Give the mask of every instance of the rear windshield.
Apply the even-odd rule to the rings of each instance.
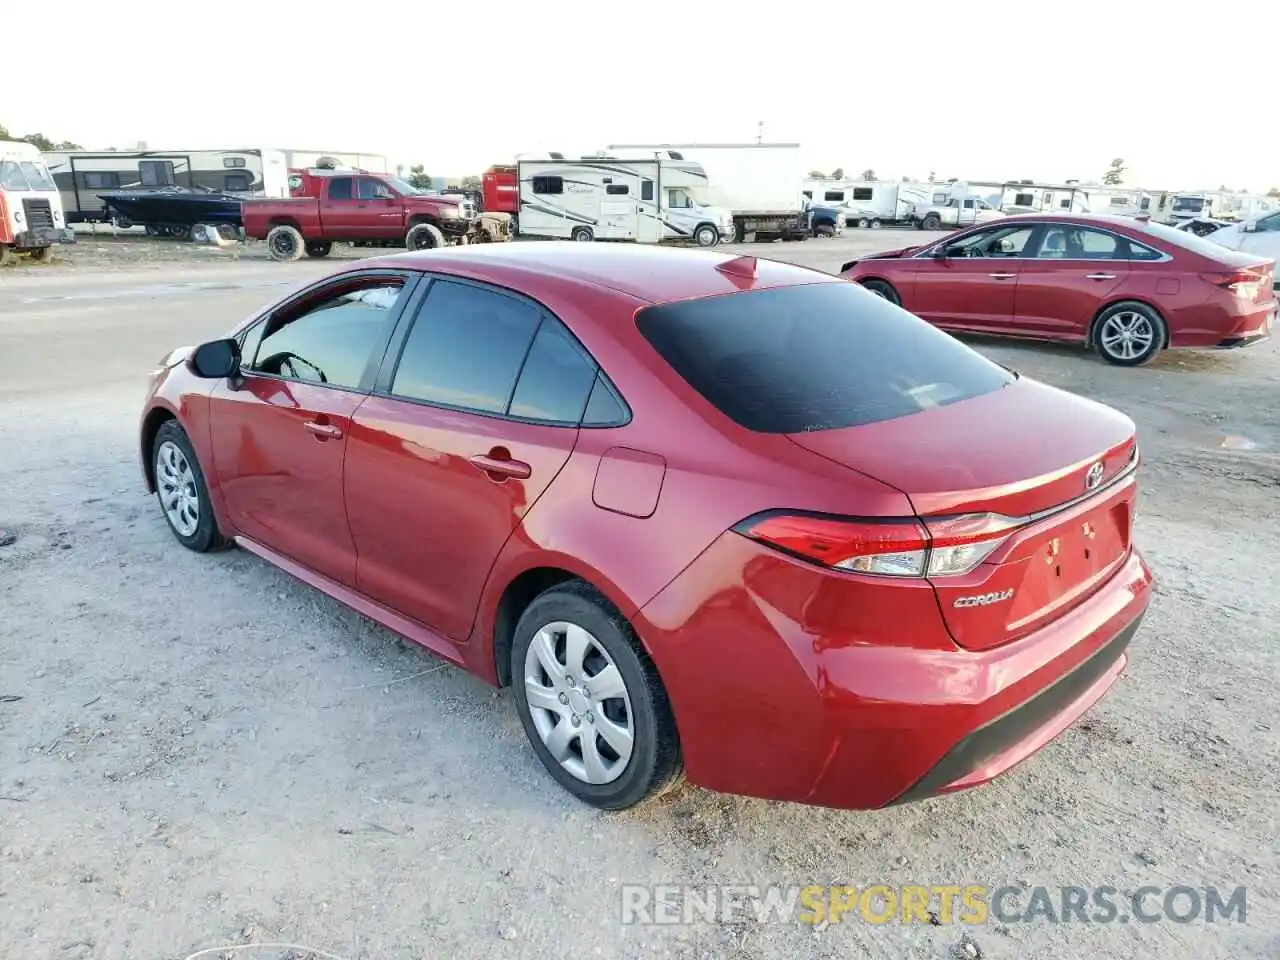
[[[1138,225],[1141,230],[1162,241],[1203,256],[1215,259],[1221,259],[1228,254],[1228,248],[1211,239],[1212,234],[1202,237],[1188,231],[1181,230],[1155,222],[1146,222]]]
[[[778,288],[654,306],[637,313],[639,331],[674,370],[711,404],[738,424],[755,432],[783,434],[842,428],[893,419],[992,392],[1014,381],[1013,374],[941,331],[850,281]]]

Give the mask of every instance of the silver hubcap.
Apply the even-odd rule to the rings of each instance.
[[[621,673],[604,647],[585,628],[566,622],[552,622],[538,631],[526,653],[524,675],[525,691],[531,717],[544,746],[562,767],[578,780],[593,784],[608,784],[624,773],[634,746],[634,725],[629,695]]]
[[[1117,358],[1129,360],[1138,358],[1150,350],[1155,338],[1155,331],[1149,319],[1141,314],[1133,311],[1123,311],[1108,318],[1103,324],[1099,339],[1102,347],[1108,354]]]
[[[199,500],[194,472],[184,452],[172,441],[165,441],[159,447],[156,457],[156,478],[159,498],[166,516],[172,527],[180,536],[187,537],[193,535],[199,523]]]

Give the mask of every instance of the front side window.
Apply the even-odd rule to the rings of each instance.
[[[807,284],[650,306],[636,314],[640,333],[695,392],[731,420],[750,431],[784,434],[843,428],[897,418],[995,391],[1013,382],[1015,376],[939,329],[848,282]]]
[[[970,257],[1021,257],[1036,229],[1033,225],[987,229],[967,236],[947,245],[948,254],[953,256]]]
[[[373,178],[360,178],[358,182],[358,196],[359,200],[394,199],[394,194],[383,182]]]
[[[384,340],[396,304],[403,290],[403,281],[383,277],[344,283],[330,295],[318,294],[318,301],[309,299],[305,305],[286,310],[266,322],[252,364],[245,370],[287,379],[350,389],[358,388],[375,349]]]
[[[434,281],[408,335],[392,381],[391,392],[394,396],[488,413],[506,413],[516,381],[542,317],[540,310],[527,300],[471,284],[438,280]]]
[[[672,209],[686,209],[692,206],[690,198],[682,191],[676,189],[668,190],[668,207]]]

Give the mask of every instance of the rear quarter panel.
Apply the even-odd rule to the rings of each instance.
[[[272,227],[280,223],[288,223],[295,226],[308,238],[319,238],[323,236],[323,227],[318,202],[315,198],[299,197],[286,200],[246,200],[242,206],[242,217],[246,235],[254,239],[264,239]]]

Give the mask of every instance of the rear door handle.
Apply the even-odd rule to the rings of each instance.
[[[1012,279],[1017,275],[1010,273],[991,273],[988,277],[995,279]]]
[[[307,421],[303,423],[304,428],[320,439],[340,439],[343,435],[342,429],[330,423],[323,423],[316,421]]]
[[[1088,279],[1099,281],[1104,280],[1111,280],[1116,279],[1116,275],[1103,273],[1093,273],[1085,276]]]
[[[519,479],[528,479],[531,475],[531,466],[524,462],[507,458],[500,458],[487,455],[477,455],[469,458],[471,463],[488,474]]]

